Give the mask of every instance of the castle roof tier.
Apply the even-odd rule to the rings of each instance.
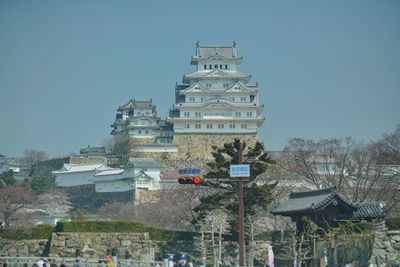
[[[192,58],[191,63],[192,65],[196,65],[200,62],[206,62],[215,59],[221,60],[227,62],[233,62],[237,64],[241,63],[242,58],[237,55],[236,47],[236,43],[232,46],[209,46],[199,45],[199,43],[197,43],[196,49],[196,53]]]

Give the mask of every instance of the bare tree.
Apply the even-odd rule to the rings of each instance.
[[[125,157],[129,154],[130,150],[130,138],[128,134],[122,133],[117,133],[119,134],[115,134],[112,138],[107,140],[104,145],[107,152],[110,152],[121,158]]]
[[[351,138],[339,139],[325,139],[317,141],[298,139],[290,139],[288,146],[284,148],[283,159],[285,162],[284,166],[290,172],[307,180],[317,188],[336,186],[337,190],[345,195],[354,202],[377,201],[384,201],[386,205],[386,210],[390,211],[395,203],[400,199],[398,192],[399,190],[399,169],[400,161],[398,160],[400,148],[400,130],[398,129],[394,134],[385,134],[379,141],[367,143],[353,141]]]
[[[22,187],[18,186],[12,186],[0,188],[0,217],[4,222],[6,228],[12,225],[16,222],[17,218],[16,219],[17,212],[24,208],[26,204],[31,203],[34,198],[33,194],[31,192],[27,191]]]
[[[204,188],[188,185],[183,185],[175,188],[167,189],[163,189],[151,192],[152,196],[150,197],[153,201],[134,203],[121,203],[117,202],[109,203],[99,209],[99,215],[113,219],[136,220],[150,225],[167,228],[184,229],[190,230],[194,228],[191,223],[193,219],[193,208],[198,202],[199,197],[205,193]]]
[[[33,165],[46,160],[48,159],[48,155],[46,152],[38,150],[30,149],[24,151],[24,155],[22,159],[22,161],[31,165]]]
[[[373,149],[374,148],[378,154],[379,155],[379,159],[382,164],[389,164],[400,165],[400,125],[398,125],[397,128],[394,133],[388,134],[384,134],[382,138],[376,142],[375,141]]]
[[[288,170],[309,180],[316,188],[320,188],[330,186],[335,186],[340,190],[342,186],[348,170],[350,162],[349,154],[355,142],[349,137],[344,139],[323,139],[319,141],[307,140],[298,138],[290,139],[288,145],[284,149],[283,154],[287,164]]]
[[[214,267],[219,267],[222,262],[222,255],[223,251],[222,240],[222,235],[228,233],[230,226],[228,220],[228,212],[222,209],[212,210],[201,222],[199,226],[202,232],[202,233],[206,232],[210,233],[211,244],[213,253],[213,259]],[[216,234],[218,235],[217,240],[217,244],[216,241]],[[202,256],[205,257],[205,255]]]

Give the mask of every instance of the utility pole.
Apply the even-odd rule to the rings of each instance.
[[[242,178],[238,181],[239,199],[239,212],[238,210],[239,215],[238,217],[239,235],[238,240],[239,238],[239,267],[245,266],[244,260],[245,258],[245,248],[244,217],[244,183],[242,179]],[[243,145],[241,141],[239,152],[238,163],[241,164],[243,163]]]

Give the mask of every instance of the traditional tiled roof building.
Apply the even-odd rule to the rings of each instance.
[[[237,69],[243,58],[237,54],[235,42],[233,46],[205,46],[197,44],[195,55],[191,58],[191,64],[196,67],[196,71],[183,76],[182,84],[177,84],[175,90],[176,102],[171,111],[169,120],[174,126],[174,143],[179,145],[179,153],[183,158],[194,153],[200,157],[210,157],[211,145],[220,145],[226,142],[232,142],[236,136],[252,144],[258,139],[257,133],[264,120],[261,113],[263,107],[259,102],[258,84],[250,85],[251,75],[240,72]]]
[[[293,192],[289,195],[289,199],[274,210],[271,214],[290,217],[295,222],[298,231],[303,231],[303,216],[307,216],[320,226],[325,225],[327,221],[331,226],[334,226],[341,222],[348,220],[365,220],[369,221],[377,219],[383,219],[385,215],[382,203],[355,203],[350,201],[335,189],[335,187],[323,189],[303,192]]]
[[[172,143],[173,130],[172,125],[164,120],[162,120],[157,116],[156,107],[152,102],[152,100],[140,101],[133,99],[131,99],[128,103],[118,108],[115,121],[112,125],[113,129],[111,133],[113,135],[121,133],[128,134],[133,141],[133,143],[146,144],[164,144]]]

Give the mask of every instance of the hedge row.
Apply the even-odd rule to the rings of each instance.
[[[61,221],[56,224],[55,231],[58,232],[103,232],[107,233],[112,232],[145,232],[145,228],[143,224],[137,222],[119,221]]]
[[[144,226],[143,224],[137,222],[125,221],[72,221],[68,222],[64,221],[60,221],[55,228],[56,233],[57,232],[116,232],[139,233],[148,232],[152,240],[168,241],[173,240],[191,240],[197,233],[164,229],[157,228]]]
[[[22,240],[43,239],[49,239],[53,231],[53,227],[50,225],[39,225],[39,226],[32,228],[25,229],[23,228],[0,228],[0,237],[2,238],[14,240]]]
[[[386,226],[387,226],[389,230],[396,230],[400,229],[400,218],[388,218],[386,221]]]

